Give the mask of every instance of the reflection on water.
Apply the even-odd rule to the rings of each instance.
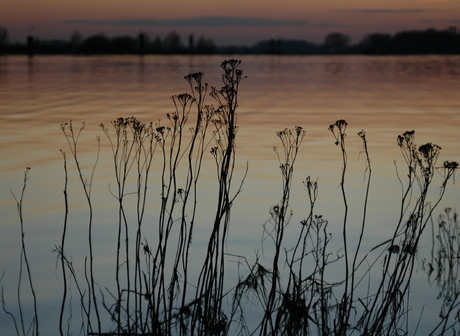
[[[235,245],[239,255],[252,256],[260,247],[262,224],[268,219],[270,207],[279,202],[279,169],[273,146],[277,144],[275,132],[287,127],[302,126],[307,133],[298,157],[290,206],[294,213],[293,223],[300,221],[306,214],[306,192],[300,183],[306,176],[319,177],[318,213],[328,218],[330,228],[340,227],[340,214],[336,207],[341,163],[338,151],[327,129],[335,120],[344,119],[349,123],[347,140],[350,207],[361,201],[364,193],[362,149],[357,133],[366,130],[374,177],[371,186],[369,224],[364,249],[375,246],[391,233],[398,216],[395,210],[401,195],[394,160],[403,161],[396,145],[396,136],[408,130],[416,130],[417,144],[432,142],[442,147],[440,160],[459,160],[458,130],[460,125],[460,56],[398,57],[315,57],[242,56],[242,67],[248,78],[242,83],[239,104],[239,125],[237,145],[238,174],[242,174],[248,161],[249,171],[242,191],[234,205],[229,246]],[[85,121],[87,126],[80,139],[82,164],[87,169],[95,159],[96,136],[102,136],[98,124],[108,123],[117,117],[134,116],[143,122],[165,120],[165,115],[174,109],[170,96],[190,90],[182,77],[191,72],[202,71],[210,85],[220,85],[222,56],[111,57],[0,57],[0,122],[3,128],[0,137],[1,203],[0,246],[7,251],[19,251],[16,207],[9,191],[20,190],[24,168],[30,166],[28,191],[25,196],[26,237],[29,241],[37,283],[53,307],[54,277],[54,257],[50,251],[59,240],[63,214],[62,192],[64,177],[60,149],[67,145],[58,125],[72,120],[76,125]],[[109,143],[101,141],[102,153],[95,179],[100,182],[94,189],[94,195],[104,209],[113,203],[107,178],[112,172],[110,153],[103,154]],[[17,254],[2,253],[0,274],[7,270],[1,284],[13,288],[17,280]],[[101,243],[97,251],[103,260],[113,251],[107,248],[110,219],[102,212],[96,217]],[[458,183],[449,186],[442,206],[456,207],[459,191]],[[71,208],[76,224],[85,216],[80,211],[85,208],[77,203]],[[73,232],[73,245],[75,252],[85,238],[82,233]],[[420,246],[420,253],[427,253],[431,245],[429,240]],[[436,271],[436,263],[448,260],[436,255],[431,264]],[[449,289],[456,290],[451,282],[444,291],[442,297],[448,297]],[[349,223],[354,228],[359,219],[352,216]],[[450,277],[440,278],[441,283],[447,283]],[[202,174],[214,174],[210,168]],[[421,287],[422,293],[430,288]]]
[[[430,284],[434,285],[438,290],[438,294],[437,298],[441,300],[442,304],[439,316],[447,319],[449,314],[455,314],[460,310],[458,301],[456,301],[460,295],[460,225],[457,213],[451,208],[446,208],[444,213],[440,214],[438,220],[436,227],[433,227],[431,257],[429,260],[424,260],[423,264],[428,276]]]

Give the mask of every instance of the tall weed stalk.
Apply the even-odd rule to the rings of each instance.
[[[262,258],[257,253],[255,263],[250,266],[245,256],[234,256],[226,250],[233,203],[241,191],[247,168],[239,184],[235,184],[237,117],[239,86],[244,77],[238,60],[226,60],[222,64],[222,88],[209,87],[200,72],[185,76],[191,92],[172,96],[174,111],[167,114],[166,122],[144,124],[133,117],[115,119],[110,126],[100,125],[111,149],[115,186],[110,185],[110,192],[116,202],[117,214],[114,283],[103,286],[96,279],[94,256],[94,215],[92,193],[94,174],[98,162],[100,138],[97,138],[97,156],[88,174],[80,162],[79,140],[85,125],[76,130],[71,122],[60,125],[68,144],[88,208],[88,253],[83,266],[84,285],[67,251],[66,238],[69,225],[68,166],[64,150],[64,222],[60,246],[55,246],[63,278],[63,291],[59,321],[59,335],[71,334],[72,306],[72,287],[77,290],[81,315],[80,333],[88,335],[350,335],[395,335],[409,333],[411,281],[415,270],[417,252],[421,237],[445,193],[448,181],[452,179],[459,164],[453,161],[437,162],[441,147],[430,143],[417,147],[413,131],[406,132],[396,138],[407,169],[404,179],[396,167],[401,189],[400,208],[393,235],[368,251],[362,251],[368,212],[372,171],[366,133],[359,132],[365,164],[364,202],[358,208],[361,218],[355,245],[351,244],[350,207],[346,186],[348,158],[346,143],[348,122],[340,119],[328,127],[341,154],[340,189],[343,214],[338,221],[341,230],[339,250],[332,250],[329,220],[316,210],[320,190],[318,180],[309,176],[302,181],[307,194],[304,219],[293,224],[294,214],[290,207],[295,164],[306,133],[301,126],[277,132],[282,147],[274,148],[281,173],[281,200],[269,210],[270,218],[263,226]],[[452,237],[458,234],[457,216],[448,211],[439,221],[437,237],[438,251],[425,265],[431,275],[436,270],[436,280],[446,301],[439,324],[431,332],[443,334],[458,327],[459,290],[454,287],[459,251]],[[22,203],[27,177],[26,170],[23,192],[17,202],[21,225],[22,244],[18,293],[20,323],[6,307],[2,293],[3,311],[12,317],[18,334],[27,334],[21,304],[22,267],[25,262],[34,301],[33,334],[38,335],[38,318],[35,294],[25,247],[22,214]],[[216,175],[216,197],[213,206],[199,202],[202,189],[200,179],[209,152]],[[234,286],[226,283],[226,257],[236,257],[246,272]],[[209,228],[204,250],[194,249],[193,234],[199,221]],[[441,175],[441,190],[435,197],[431,191],[435,175]],[[104,316],[108,315],[112,324],[107,331]],[[247,313],[251,304],[260,314]],[[151,192],[159,198],[157,206],[150,196]],[[200,258],[201,264],[191,260],[192,256]],[[445,269],[450,269],[447,278],[442,278]],[[224,299],[231,303],[230,308],[224,307]],[[215,105],[206,103],[209,95]],[[296,239],[286,240],[293,233]]]
[[[445,334],[449,331],[454,332],[460,320],[460,286],[458,282],[460,274],[460,244],[459,240],[460,234],[460,226],[457,213],[451,208],[447,208],[439,215],[436,228],[432,221],[432,244],[431,257],[429,261],[423,260],[424,268],[427,272],[430,283],[434,284],[438,289],[438,297],[443,303],[441,307],[439,315],[441,319],[434,330],[441,334]]]
[[[61,124],[61,130],[65,136],[76,167],[77,174],[81,184],[88,208],[88,236],[89,264],[87,267],[87,260],[85,257],[85,280],[87,284],[88,292],[87,302],[85,306],[85,313],[87,314],[86,325],[87,333],[93,332],[92,320],[93,310],[94,308],[94,313],[96,325],[96,329],[99,334],[102,331],[101,326],[101,320],[96,292],[96,284],[94,276],[93,231],[93,205],[91,195],[94,174],[97,164],[99,156],[99,148],[100,138],[97,136],[97,153],[95,163],[89,172],[89,176],[86,176],[82,166],[81,166],[78,155],[78,143],[82,132],[86,125],[84,124],[78,129],[74,129],[74,125],[73,122]],[[65,255],[62,245],[61,250],[62,256],[66,256]],[[65,231],[62,240],[65,241]]]
[[[21,248],[19,264],[19,275],[16,292],[19,315],[19,323],[16,319],[15,315],[6,308],[4,297],[4,291],[3,286],[1,295],[2,301],[2,305],[4,312],[12,318],[17,335],[32,335],[39,336],[39,320],[37,304],[37,298],[32,278],[32,274],[30,264],[26,247],[23,212],[23,203],[30,169],[28,166],[24,173],[23,185],[20,196],[16,197],[13,192],[11,192],[16,202],[17,211],[20,225],[21,241]],[[28,285],[32,296],[33,310],[32,319],[29,325],[25,320],[25,315],[22,301],[23,297],[22,291],[23,289],[23,279],[24,265],[26,273]],[[3,276],[0,279],[1,282]]]
[[[224,332],[227,328],[227,322],[221,305],[224,295],[224,251],[227,238],[232,204],[241,189],[241,185],[233,190],[233,172],[235,165],[238,96],[239,84],[243,78],[240,61],[229,60],[222,63],[224,85],[221,89],[211,88],[210,95],[219,107],[205,104],[205,99],[208,94],[208,85],[203,82],[203,73],[194,73],[185,77],[191,87],[191,94],[187,93],[173,96],[175,111],[167,115],[167,125],[142,124],[135,118],[119,118],[114,121],[111,128],[100,125],[110,144],[114,166],[116,189],[110,189],[118,205],[118,224],[115,277],[116,291],[112,292],[107,286],[104,291],[115,301],[112,305],[101,291],[101,297],[97,296],[93,269],[91,188],[95,165],[89,179],[84,175],[77,156],[79,138],[84,126],[75,132],[72,123],[63,124],[61,128],[66,136],[89,207],[89,275],[86,279],[89,294],[83,306],[86,318],[87,332],[90,336],[101,334],[99,306],[105,307],[115,325],[115,334],[153,334],[160,335],[183,334],[214,334]],[[193,286],[195,294],[188,290],[190,283],[189,257],[198,204],[198,184],[204,155],[209,149],[214,160],[217,174],[217,202],[208,244],[202,267]],[[161,183],[156,243],[152,246],[143,233],[149,178],[153,174],[159,174]],[[76,283],[82,300],[86,293],[80,289],[72,262],[64,254],[67,214],[61,244],[56,250],[61,258],[63,276],[69,275]],[[136,223],[135,238],[131,238],[129,207],[133,195],[136,203]],[[65,282],[61,311],[60,330],[63,335],[63,315],[67,286]],[[192,128],[188,126],[192,108],[196,107],[195,124]],[[92,328],[93,309],[99,329]],[[134,191],[130,185],[133,177],[136,181]],[[152,167],[160,167],[160,171],[154,172]]]

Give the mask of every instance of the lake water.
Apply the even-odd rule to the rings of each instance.
[[[228,242],[228,254],[244,255],[251,261],[262,249],[263,224],[270,218],[269,209],[280,201],[282,189],[279,165],[273,146],[280,146],[276,131],[301,125],[307,132],[295,167],[291,206],[294,215],[290,227],[295,237],[295,226],[308,215],[307,194],[302,182],[308,175],[320,182],[316,213],[324,215],[338,241],[343,210],[340,191],[341,153],[327,127],[341,118],[347,121],[348,175],[346,181],[347,191],[351,200],[350,235],[351,244],[356,241],[361,216],[365,185],[364,176],[365,166],[358,131],[366,130],[373,171],[367,224],[363,250],[368,250],[389,238],[398,218],[401,190],[395,166],[404,167],[404,161],[396,142],[396,136],[414,129],[417,144],[434,143],[442,147],[439,161],[460,160],[459,128],[460,124],[460,56],[395,56],[363,56],[231,56],[242,60],[241,68],[246,76],[240,87],[235,182],[244,178],[246,162],[249,168],[241,192],[234,204]],[[25,168],[30,167],[23,207],[26,244],[39,302],[42,334],[56,334],[62,283],[52,248],[60,243],[64,214],[64,170],[61,149],[69,153],[67,142],[58,125],[72,120],[75,126],[87,123],[80,139],[79,155],[84,169],[89,172],[97,153],[96,137],[101,136],[101,152],[94,179],[95,227],[95,254],[99,270],[98,283],[111,278],[114,268],[106,267],[115,252],[113,239],[116,231],[110,213],[116,212],[116,203],[109,190],[113,178],[111,157],[107,139],[98,126],[102,123],[109,125],[114,118],[134,116],[143,122],[165,122],[167,113],[173,112],[172,95],[190,91],[184,75],[200,71],[205,73],[205,81],[214,86],[221,87],[221,63],[225,56],[126,56],[78,57],[62,56],[25,58],[20,56],[0,57],[0,169],[1,173],[0,270],[6,305],[12,312],[17,312],[16,292],[20,253],[20,231],[14,196],[20,196]],[[421,269],[422,261],[430,254],[431,238],[428,231],[419,248],[418,269],[412,289],[415,321],[423,308],[422,327],[434,326],[441,302],[437,299],[438,289]],[[87,213],[81,188],[71,165],[70,186],[71,210],[68,254],[74,257],[75,266],[81,273],[87,250],[86,235]],[[206,204],[214,200],[215,174],[208,162],[213,162],[210,153],[205,159],[203,202],[195,243],[206,244]],[[445,207],[459,208],[460,184],[451,182],[435,216]],[[7,334],[14,334],[14,325],[7,315],[0,313],[0,329]],[[30,300],[25,293],[24,308],[30,312]],[[433,185],[432,199],[438,194],[439,185]],[[270,243],[266,242],[264,253],[270,256]],[[155,205],[151,206],[151,218],[155,218]],[[229,257],[230,270],[236,263]],[[158,195],[153,188],[152,203]],[[407,171],[401,170],[403,179]]]

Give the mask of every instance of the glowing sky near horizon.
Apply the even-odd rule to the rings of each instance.
[[[218,44],[240,44],[247,45],[270,37],[304,39],[317,42],[321,41],[328,33],[337,31],[350,35],[355,43],[364,35],[377,32],[392,33],[403,30],[435,28],[442,29],[452,26],[460,27],[460,0],[359,0],[285,0],[281,1],[243,0],[198,0],[194,1],[174,0],[72,0],[68,1],[56,0],[2,0],[2,10],[0,14],[0,25],[8,29],[11,41],[22,41],[33,27],[33,34],[43,39],[68,39],[75,30],[86,36],[102,32],[108,35],[133,35],[143,31],[152,36],[163,35],[174,30],[182,35],[195,34],[211,38]]]

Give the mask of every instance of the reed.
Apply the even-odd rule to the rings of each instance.
[[[358,132],[365,164],[363,202],[356,212],[361,215],[356,245],[350,244],[349,207],[347,179],[347,122],[339,119],[328,127],[339,150],[341,166],[339,185],[341,201],[333,206],[341,212],[339,237],[341,246],[338,250],[331,246],[332,232],[326,214],[319,214],[316,209],[320,187],[318,180],[309,176],[302,181],[307,194],[304,219],[294,224],[290,203],[296,163],[306,132],[301,126],[276,132],[282,146],[273,148],[279,164],[281,179],[280,201],[270,208],[268,220],[263,224],[262,255],[257,254],[253,265],[243,256],[229,254],[227,247],[232,207],[241,191],[248,170],[236,171],[238,93],[244,76],[237,59],[222,62],[222,87],[208,87],[201,72],[185,76],[191,92],[172,96],[174,111],[168,114],[164,123],[142,123],[134,117],[116,119],[109,125],[99,125],[107,141],[113,166],[114,184],[108,188],[116,204],[116,231],[113,283],[102,285],[97,278],[94,233],[94,201],[92,193],[100,152],[101,139],[97,137],[97,153],[90,166],[82,165],[79,154],[80,138],[86,125],[77,128],[72,122],[61,125],[72,160],[62,151],[64,170],[64,217],[60,244],[55,246],[62,284],[62,297],[58,328],[61,336],[73,334],[73,319],[83,335],[396,335],[409,333],[410,290],[417,258],[417,248],[459,164],[446,160],[441,166],[437,163],[441,148],[435,144],[415,145],[415,131],[408,131],[396,138],[405,162],[403,168],[395,166],[401,189],[399,216],[392,235],[368,251],[363,251],[371,190],[372,168],[365,130]],[[460,291],[455,285],[458,276],[459,246],[455,239],[460,231],[454,210],[446,210],[438,219],[437,233],[433,224],[432,260],[424,261],[425,268],[439,286],[445,301],[438,325],[433,327],[432,334],[442,334],[459,329]],[[17,201],[22,240],[20,277],[18,283],[19,321],[7,308],[2,294],[3,311],[12,318],[18,335],[40,334],[32,274],[28,263],[23,228],[22,203],[27,177],[27,169],[21,196]],[[82,265],[76,265],[67,249],[69,218],[69,164],[77,175],[87,209],[87,254]],[[30,332],[23,318],[20,291],[24,261],[35,305]],[[215,204],[201,204],[200,193],[204,188],[201,177],[208,154],[215,168]],[[242,274],[236,283],[229,284],[226,275],[227,257],[236,258]],[[198,220],[208,222],[207,243],[199,247],[192,241]],[[441,192],[433,199],[429,197],[435,176],[440,176]],[[343,270],[341,277],[330,278],[329,270]],[[191,254],[202,256],[199,268],[191,260]],[[207,207],[207,218],[202,218],[199,210]],[[295,235],[294,243],[285,237],[289,232]],[[80,317],[74,316],[73,308],[80,308]],[[257,313],[248,313],[250,305]],[[75,291],[78,301],[72,302]],[[206,102],[210,97],[215,105]]]

